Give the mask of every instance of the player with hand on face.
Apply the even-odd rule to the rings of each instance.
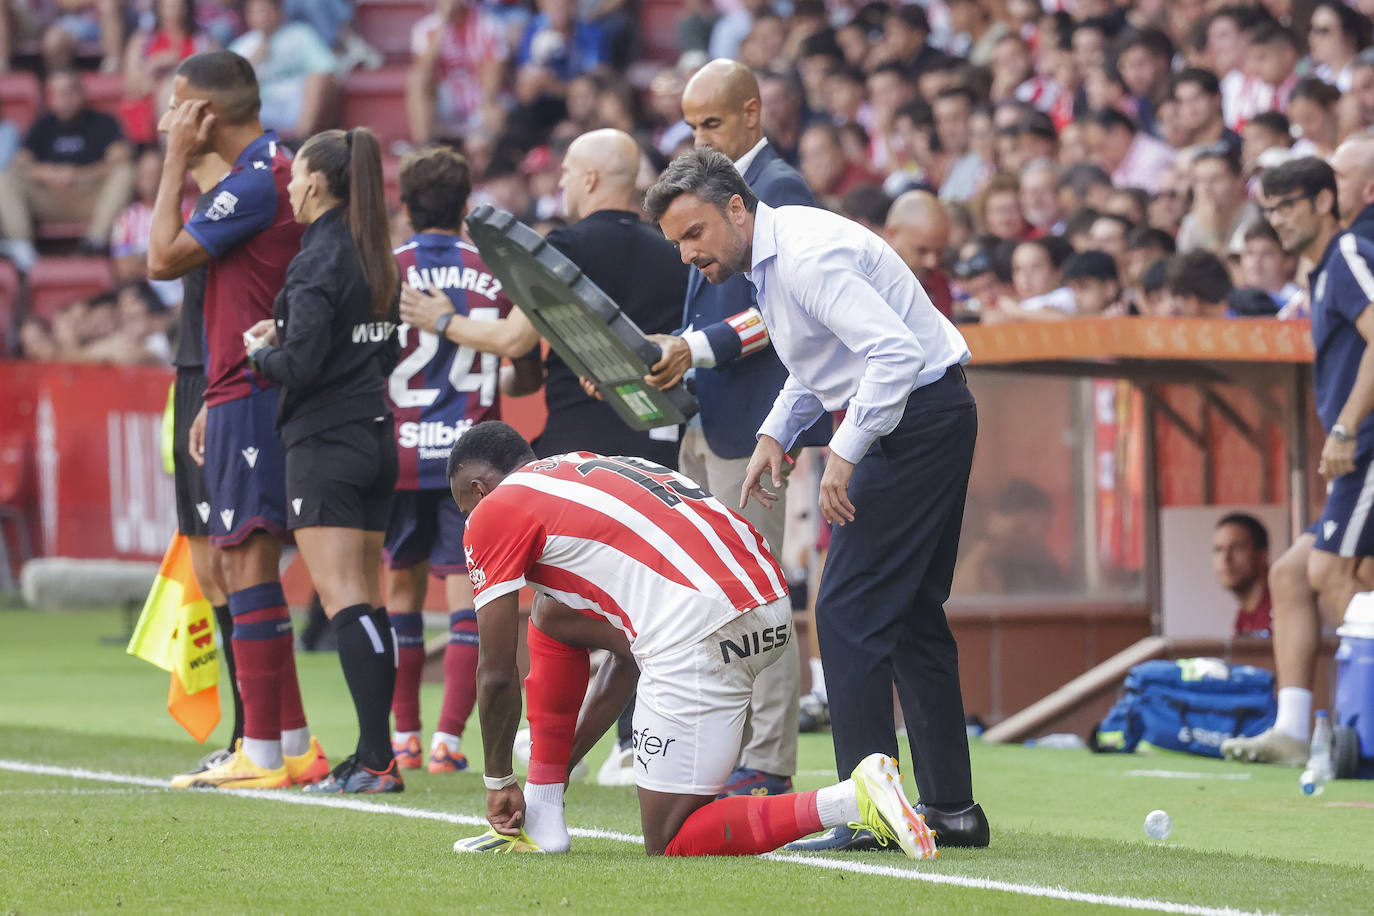
[[[737,758],[755,679],[788,652],[790,608],[780,568],[756,530],[693,481],[649,461],[576,452],[540,460],[520,434],[506,424],[488,421],[473,428],[456,444],[447,464],[453,497],[469,519],[464,543],[480,626],[478,690],[491,832],[455,843],[459,852],[564,852],[571,846],[562,806],[568,771],[616,719],[638,682],[634,730],[635,771],[646,850],[650,855],[747,855],[763,853],[825,828],[857,822],[916,859],[936,855],[933,835],[903,795],[895,760],[878,753],[865,757],[840,784],[798,795],[717,797]],[[519,590],[527,584],[539,594],[529,626],[530,672],[526,680],[526,704],[532,735],[529,777],[522,793],[513,774],[512,747],[522,705],[516,665]],[[580,724],[578,718],[588,680],[590,647],[610,650]]]

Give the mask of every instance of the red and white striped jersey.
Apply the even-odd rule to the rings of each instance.
[[[532,462],[514,471],[482,500],[466,521],[465,552],[477,608],[526,585],[590,616],[604,618],[626,635],[636,655],[642,658],[691,646],[739,614],[787,595],[783,574],[762,536],[741,517],[684,476],[642,459],[577,452]]]

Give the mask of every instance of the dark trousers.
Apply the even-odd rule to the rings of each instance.
[[[855,521],[834,528],[816,605],[817,635],[825,672],[838,773],[844,779],[863,757],[876,752],[898,756],[891,697],[894,680],[905,718],[911,753],[910,766],[923,802],[942,806],[972,799],[971,778],[956,646],[943,609],[952,581],[977,427],[976,406],[959,367],[953,367],[940,380],[912,392],[898,427],[875,443],[855,469],[847,492],[855,508]]]

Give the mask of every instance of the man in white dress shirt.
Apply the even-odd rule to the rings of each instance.
[[[767,505],[777,498],[761,484],[765,473],[779,487],[786,450],[824,411],[847,411],[833,437],[820,491],[820,511],[835,527],[817,602],[817,630],[830,698],[837,767],[843,773],[870,752],[897,753],[891,699],[894,679],[905,716],[922,812],[947,846],[987,846],[990,828],[973,798],[956,649],[943,609],[952,578],[976,433],[976,409],[961,367],[970,354],[959,331],[937,311],[909,268],[880,237],[846,218],[810,207],[770,207],[758,201],[726,155],[704,147],[678,157],[647,195],[645,209],[689,262],[714,284],[743,272],[757,290],[758,308],[789,376],[761,428],[741,493],[741,506],[752,496]],[[792,848],[869,848],[865,837],[843,827]]]

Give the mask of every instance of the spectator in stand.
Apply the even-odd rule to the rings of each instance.
[[[865,78],[872,113],[871,140],[868,159],[873,168],[883,174],[907,168],[912,164],[910,151],[905,149],[896,126],[896,114],[919,97],[908,73],[899,63],[890,63],[877,66]]]
[[[936,134],[948,163],[940,189],[940,198],[944,201],[968,201],[974,196],[988,171],[988,165],[970,146],[969,118],[977,101],[970,89],[965,87],[951,87],[940,93],[930,105],[934,119]]]
[[[1134,227],[1128,219],[1115,213],[1099,213],[1088,231],[1088,245],[1079,251],[1086,250],[1099,251],[1109,254],[1120,266],[1124,260],[1126,236]]]
[[[260,120],[265,129],[274,130],[285,139],[305,138],[325,128],[336,86],[334,74],[337,62],[330,48],[312,26],[303,22],[286,22],[281,0],[246,0],[245,18],[249,31],[237,38],[228,48],[252,63],[258,80],[262,102]]]
[[[1059,237],[1052,236],[1023,242],[1016,246],[1011,256],[1012,296],[999,302],[996,310],[983,315],[983,323],[1024,320],[1056,320],[1072,316],[1074,307],[1072,291],[1061,285],[1060,268],[1072,252],[1069,244]]]
[[[1104,214],[1116,216],[1126,220],[1130,227],[1147,224],[1148,218],[1148,209],[1151,198],[1148,193],[1138,188],[1124,188],[1113,191],[1107,200],[1103,209]]]
[[[889,244],[913,272],[937,309],[947,317],[951,316],[953,303],[950,282],[941,266],[949,243],[949,219],[941,202],[928,191],[916,190],[904,193],[894,201],[887,214],[883,234]]]
[[[1171,310],[1176,316],[1194,318],[1228,318],[1227,299],[1233,288],[1225,264],[1214,254],[1204,249],[1196,249],[1176,255],[1170,259],[1166,281],[1167,292],[1171,300]]]
[[[861,184],[854,187],[842,197],[838,211],[842,215],[858,223],[876,234],[883,235],[886,218],[893,202],[892,198],[879,186],[872,184]]]
[[[1085,207],[1103,210],[1113,191],[1112,180],[1106,171],[1094,164],[1084,161],[1063,168],[1057,189],[1061,213],[1072,214]]]
[[[1272,634],[1271,601],[1268,581],[1269,571],[1269,539],[1267,531],[1258,519],[1246,513],[1231,513],[1218,520],[1212,540],[1213,567],[1219,584],[1234,596],[1239,603],[1234,622],[1234,635],[1267,638]]]
[[[1197,151],[1192,161],[1193,202],[1188,214],[1184,217],[1178,233],[1178,250],[1184,253],[1200,248],[1219,255],[1237,246],[1235,242],[1246,227],[1261,216],[1256,205],[1247,196],[1238,153],[1226,143],[1217,143]]]
[[[1107,49],[1119,30],[1119,20],[1113,17],[1095,16],[1082,19],[1073,26],[1070,43],[1074,71],[1079,85],[1084,84],[1093,69],[1101,66],[1107,59]]]
[[[1035,80],[1035,59],[1027,42],[1021,35],[1009,31],[1000,36],[993,46],[990,66],[993,76],[988,98],[993,104],[1006,100],[1016,100],[1032,104],[1053,102],[1049,95],[1050,90],[1044,82]]]
[[[1059,137],[1052,118],[1043,112],[1033,109],[1025,109],[1008,132],[1013,140],[1009,155],[1004,155],[1000,162],[1002,169],[1008,171],[1018,171],[1035,159],[1055,160],[1059,151]]]
[[[1354,61],[1352,68],[1352,87],[1350,92],[1346,94],[1342,119],[1344,132],[1348,135],[1356,131],[1374,127],[1374,47],[1361,52]]]
[[[1154,194],[1158,190],[1161,173],[1178,156],[1173,149],[1144,131],[1127,115],[1114,109],[1098,109],[1085,116],[1085,136],[1092,161],[1110,175],[1112,183],[1118,187],[1140,187]]]
[[[1173,258],[1162,258],[1149,266],[1141,276],[1140,295],[1136,302],[1136,306],[1141,315],[1146,317],[1165,318],[1180,317],[1175,311],[1172,297],[1168,294],[1167,283],[1169,264]]]
[[[436,137],[465,136],[474,120],[479,120],[484,99],[500,96],[508,53],[504,30],[499,22],[472,0],[435,0],[435,11],[416,22],[411,32],[412,61],[407,81],[406,106],[412,142],[421,147]]]
[[[1268,222],[1258,219],[1247,227],[1242,234],[1242,246],[1239,253],[1237,286],[1262,291],[1272,299],[1276,311],[1280,313],[1302,295],[1303,289],[1293,282],[1298,265],[1297,258],[1284,251],[1278,235]]]
[[[1064,224],[1063,213],[1059,203],[1058,190],[1060,171],[1051,159],[1041,158],[1029,161],[1021,170],[1019,178],[1021,211],[1036,236],[1062,234]]]
[[[116,280],[122,284],[147,280],[147,255],[154,203],[162,170],[163,156],[159,147],[149,147],[141,151],[135,162],[135,199],[119,213],[114,223],[111,236],[111,256]],[[167,307],[178,306],[182,300],[182,282],[178,279],[150,281],[151,286]]]
[[[1114,48],[1115,59],[1136,117],[1144,131],[1151,134],[1157,134],[1155,109],[1169,93],[1170,66],[1174,55],[1174,47],[1167,35],[1157,28],[1131,29],[1116,41]]]
[[[972,538],[961,554],[954,576],[954,588],[965,593],[998,594],[1054,593],[1063,590],[1069,583],[1059,563],[1048,549],[1049,535],[1055,513],[1054,500],[1046,491],[1026,480],[1013,477],[997,492],[982,537]]]
[[[1122,270],[1120,275],[1124,280],[1123,301],[1144,313],[1143,301],[1144,281],[1145,273],[1151,266],[1175,253],[1176,248],[1173,235],[1145,224],[1133,229],[1126,237],[1124,256],[1118,263]]]
[[[1065,261],[1061,272],[1062,280],[1073,293],[1074,315],[1078,317],[1116,317],[1126,314],[1122,305],[1122,290],[1116,260],[1102,251],[1087,251],[1073,254]]]
[[[954,274],[958,281],[955,291],[955,314],[976,320],[993,312],[1002,299],[1010,296],[1011,273],[1009,259],[1003,257],[999,249],[1005,246],[1000,240],[990,236],[979,236],[968,241],[959,250],[959,259],[954,268]]]
[[[130,148],[115,118],[87,107],[81,79],[75,71],[63,70],[49,75],[45,87],[48,111],[34,122],[10,168],[0,178],[0,228],[19,257],[31,265],[36,258],[32,247],[34,221],[81,220],[84,226],[80,249],[87,254],[106,254],[113,221],[131,196],[135,179]]]
[[[1020,208],[1019,198],[1020,194],[1019,183],[1015,175],[1001,173],[991,177],[979,193],[973,205],[974,216],[982,231],[1005,241],[1020,241],[1030,232]]]
[[[712,29],[709,47],[709,54],[712,59],[736,59],[741,45],[747,37],[753,25],[755,17],[769,8],[768,0],[741,0],[738,6],[721,17]]]
[[[1289,97],[1298,80],[1296,67],[1300,54],[1296,38],[1292,32],[1269,19],[1261,19],[1249,29],[1248,78],[1238,97],[1232,117],[1234,123],[1242,124],[1251,117],[1266,111],[1277,110],[1287,114]]]
[[[967,59],[969,63],[979,67],[986,67],[991,63],[993,50],[998,40],[1008,32],[1008,25],[994,18],[992,7],[977,0],[946,0],[952,37],[945,51]]]
[[[131,35],[123,54],[124,100],[120,106],[120,116],[126,133],[133,142],[140,144],[153,143],[156,139],[156,123],[171,93],[170,78],[175,67],[185,58],[198,51],[207,50],[210,44],[198,34],[193,0],[156,0],[152,25]]]
[[[1180,126],[1186,137],[1187,144],[1196,145],[1224,142],[1238,149],[1242,146],[1242,137],[1225,125],[1222,112],[1222,96],[1219,82],[1215,74],[1207,70],[1190,68],[1178,73],[1173,80],[1173,97],[1179,108]]]
[[[1238,130],[1234,107],[1247,78],[1245,72],[1247,41],[1246,29],[1256,15],[1254,7],[1233,5],[1213,11],[1203,25],[1205,39],[1203,50],[1204,60],[1198,64],[1218,76],[1225,120],[1228,127]]]
[[[1300,137],[1291,147],[1292,157],[1313,156],[1328,160],[1340,141],[1340,117],[1338,105],[1342,97],[1342,90],[1313,76],[1299,81],[1295,86],[1289,100],[1289,118]]]
[[[881,185],[879,177],[854,163],[846,160],[841,144],[839,131],[831,124],[817,121],[803,131],[800,143],[800,172],[819,201],[829,209],[838,209],[839,200],[852,188],[866,184]]]
[[[1316,0],[1311,7],[1308,32],[1312,76],[1333,86],[1342,93],[1350,92],[1353,85],[1353,65],[1357,54],[1371,44],[1371,24],[1369,19],[1339,0]]]
[[[1243,173],[1248,176],[1254,175],[1259,168],[1260,155],[1268,150],[1278,148],[1286,151],[1291,148],[1292,140],[1290,122],[1287,116],[1280,112],[1271,111],[1261,113],[1248,120],[1243,127],[1242,166]]]
[[[759,78],[762,109],[761,115],[764,134],[768,137],[769,143],[783,160],[795,168],[800,162],[800,136],[808,115],[805,109],[803,87],[796,77],[790,74],[766,73]],[[690,143],[691,129],[686,127],[686,140]],[[678,92],[678,109],[682,92]]]
[[[600,28],[578,19],[576,0],[538,0],[539,12],[526,28],[516,55],[516,64],[522,68],[532,66],[548,70],[558,82],[565,83],[583,73],[608,64],[610,56]]]
[[[40,50],[44,72],[49,74],[72,67],[82,45],[99,44],[103,58],[100,66],[105,73],[119,72],[124,44],[126,4],[116,0],[58,0],[54,2],[34,2],[6,2],[4,11],[5,29],[20,37],[38,36],[41,31]],[[5,40],[3,50],[7,62],[13,51],[10,40]]]

